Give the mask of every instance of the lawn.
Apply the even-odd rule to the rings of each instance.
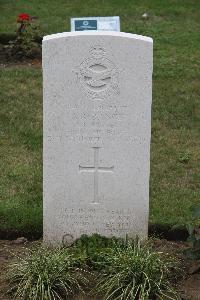
[[[42,78],[40,69],[32,68],[23,67],[19,68],[10,68],[1,70],[0,80],[1,84],[1,100],[0,123],[1,132],[0,147],[1,174],[0,181],[0,216],[2,229],[13,229],[30,231],[41,231],[42,221]]]
[[[37,16],[44,34],[65,31],[69,30],[70,17],[77,16],[96,16],[119,15],[121,20],[121,30],[134,33],[150,36],[154,39],[154,64],[153,87],[151,162],[150,199],[150,222],[161,224],[170,224],[185,223],[190,217],[190,206],[199,203],[200,195],[200,167],[200,132],[199,128],[200,82],[200,41],[199,37],[200,27],[200,2],[191,0],[165,0],[138,1],[118,0],[68,1],[64,0],[52,1],[1,0],[1,10],[0,33],[12,33],[16,26],[16,15],[22,12],[26,12],[33,16]],[[0,189],[0,208],[1,228],[8,230],[41,231],[42,225],[42,75],[40,67],[22,66],[13,66],[6,68],[1,67],[0,94],[1,98],[0,123],[0,156],[1,166]],[[149,20],[144,20],[140,17],[146,11],[149,15]]]

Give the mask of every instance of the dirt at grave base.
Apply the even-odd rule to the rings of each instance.
[[[0,240],[0,300],[13,300],[13,295],[6,292],[10,290],[10,288],[9,284],[6,278],[6,276],[9,264],[14,262],[17,260],[17,256],[19,256],[23,253],[25,249],[30,249],[42,243],[40,242],[42,241],[36,241],[20,243],[16,243],[17,240]],[[86,296],[87,297],[79,296],[72,300],[103,300],[99,298],[93,298]]]
[[[25,249],[31,248],[41,243],[41,241],[36,241],[20,243],[16,243],[16,241],[0,240],[0,268],[1,272],[0,273],[0,300],[9,300],[13,299],[13,296],[6,293],[9,289],[9,285],[6,279],[6,274],[8,267],[9,263],[16,261],[16,256],[23,252],[25,247]],[[200,267],[198,270],[196,267],[196,271],[191,274],[187,274],[185,279],[180,282],[179,285],[180,295],[180,299],[187,300],[200,300]],[[171,252],[172,248],[175,251],[180,250],[185,247],[185,244],[180,242],[169,242],[165,240],[158,240],[158,247],[163,246],[167,247]],[[78,297],[74,300],[102,300],[100,299],[89,298],[88,296],[86,298]],[[193,265],[189,264],[187,267],[188,270],[191,270],[194,266],[194,262]]]
[[[183,282],[181,287],[182,293],[182,299],[199,300],[200,300],[200,274],[193,274],[193,275],[188,278],[188,279]]]

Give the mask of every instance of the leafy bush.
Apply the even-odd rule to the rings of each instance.
[[[112,248],[108,248],[105,252],[98,255],[103,255],[104,259],[103,269],[102,271],[103,275],[99,277],[97,285],[94,291],[97,294],[101,294],[105,295],[105,299],[133,300],[135,299],[139,300],[153,299],[157,296],[161,299],[167,297],[164,299],[177,299],[176,293],[170,285],[170,275],[176,268],[178,269],[176,261],[171,257],[161,252],[154,251],[152,247],[149,243],[142,244],[138,241],[130,242],[125,243],[121,242],[115,243]]]
[[[40,49],[41,47],[42,46],[38,44],[37,40],[41,33],[40,32],[39,25],[30,23],[30,24],[27,25],[25,30],[17,37],[14,43],[15,49],[16,50],[24,55],[28,57],[30,57],[33,55],[33,51],[36,51],[36,49]]]
[[[192,216],[193,218],[191,222],[187,224],[186,225],[189,235],[188,242],[190,242],[192,246],[190,249],[186,250],[186,254],[190,256],[193,259],[200,259],[200,206],[198,206],[192,208]]]
[[[39,25],[36,21],[35,18],[30,17],[28,14],[20,14],[17,19],[18,26],[16,38],[14,40],[10,41],[8,45],[4,47],[7,51],[9,55],[19,59],[25,57],[31,58],[36,57],[40,58],[41,54],[41,46],[38,42],[39,38],[41,35],[41,31]]]
[[[62,296],[70,296],[74,294],[78,291],[82,291],[82,286],[87,283],[86,277],[81,272],[81,271],[74,267],[76,264],[76,259],[72,256],[67,249],[60,249],[52,250],[42,247],[34,250],[30,250],[29,254],[12,265],[8,275],[13,286],[12,290],[15,292],[15,297],[22,297],[22,299],[41,300],[47,300],[63,299]]]
[[[104,253],[102,252],[107,251],[107,248],[112,248],[113,244],[118,240],[115,238],[110,238],[102,236],[98,234],[94,234],[90,236],[84,235],[83,235],[77,240],[74,243],[71,250],[73,251],[77,259],[78,265],[79,266],[85,267],[89,267],[93,270],[102,269],[104,262],[104,257],[99,255],[99,253]]]

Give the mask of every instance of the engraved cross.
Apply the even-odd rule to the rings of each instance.
[[[99,172],[113,172],[114,166],[108,167],[103,167],[99,166],[99,151],[100,147],[93,147],[94,151],[94,166],[83,166],[79,165],[79,171],[82,172],[90,172],[94,173],[94,199],[92,203],[95,204],[99,203],[98,200],[98,189],[99,191],[98,184],[98,178]]]

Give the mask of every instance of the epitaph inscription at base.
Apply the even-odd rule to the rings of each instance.
[[[44,93],[44,167],[43,171],[44,191],[44,239],[46,243],[54,245],[61,243],[71,243],[83,234],[99,233],[104,236],[133,237],[137,235],[142,238],[147,237],[149,200],[150,144],[151,122],[152,54],[152,42],[150,38],[125,33],[103,32],[78,32],[76,33],[65,33],[48,36],[43,39],[43,71]]]

